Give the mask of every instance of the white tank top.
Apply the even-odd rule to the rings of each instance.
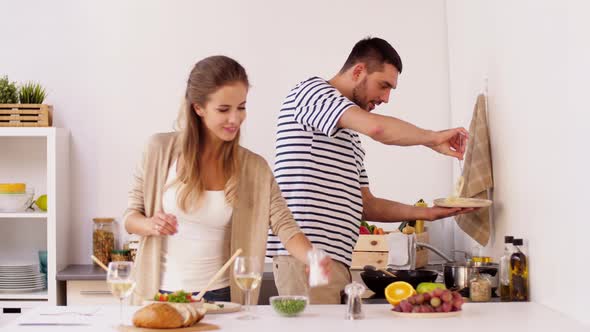
[[[224,191],[206,191],[199,209],[185,213],[177,205],[177,187],[170,187],[163,193],[163,212],[175,215],[178,222],[178,232],[171,236],[164,236],[161,257],[161,282],[160,289],[168,291],[183,290],[189,292],[196,292],[202,290],[210,279],[223,265],[230,258],[230,238],[232,207],[226,202]],[[208,289],[212,290],[227,287],[230,283],[228,270],[222,277]],[[174,162],[168,174],[167,185],[176,179],[176,162]]]

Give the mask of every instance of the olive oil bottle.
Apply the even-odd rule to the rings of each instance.
[[[514,251],[510,257],[510,297],[511,301],[528,301],[528,263],[527,256],[522,251],[520,247],[524,244],[522,239],[514,239],[513,242]]]
[[[499,279],[500,283],[499,288],[500,294],[500,300],[504,302],[506,301],[510,301],[510,274],[511,276],[510,262],[511,256],[513,252],[512,248],[513,236],[505,236],[504,243],[505,241],[504,249],[504,253],[500,260],[500,275]]]

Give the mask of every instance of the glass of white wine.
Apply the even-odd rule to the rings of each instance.
[[[115,262],[110,262],[108,266],[107,279],[107,283],[112,294],[120,300],[120,324],[123,325],[123,308],[122,301],[126,298],[133,292],[136,284],[134,279],[131,273],[133,262],[123,261],[119,261]]]
[[[236,258],[234,265],[234,277],[238,286],[245,292],[245,307],[246,315],[238,317],[238,319],[245,319],[249,320],[258,318],[251,313],[251,291],[255,289],[259,286],[261,281],[262,269],[260,261],[258,257],[240,256]]]

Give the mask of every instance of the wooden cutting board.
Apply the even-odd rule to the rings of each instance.
[[[118,329],[119,332],[164,332],[162,331],[171,332],[186,332],[207,331],[218,330],[219,326],[213,324],[203,323],[200,322],[192,326],[183,328],[169,329],[158,329],[140,328],[133,326],[126,325],[124,326],[119,326]]]

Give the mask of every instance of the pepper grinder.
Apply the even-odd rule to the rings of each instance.
[[[347,305],[346,320],[354,320],[363,319],[364,315],[362,311],[361,303],[361,295],[365,292],[366,288],[361,284],[357,282],[352,282],[345,287],[345,292],[347,295]]]

